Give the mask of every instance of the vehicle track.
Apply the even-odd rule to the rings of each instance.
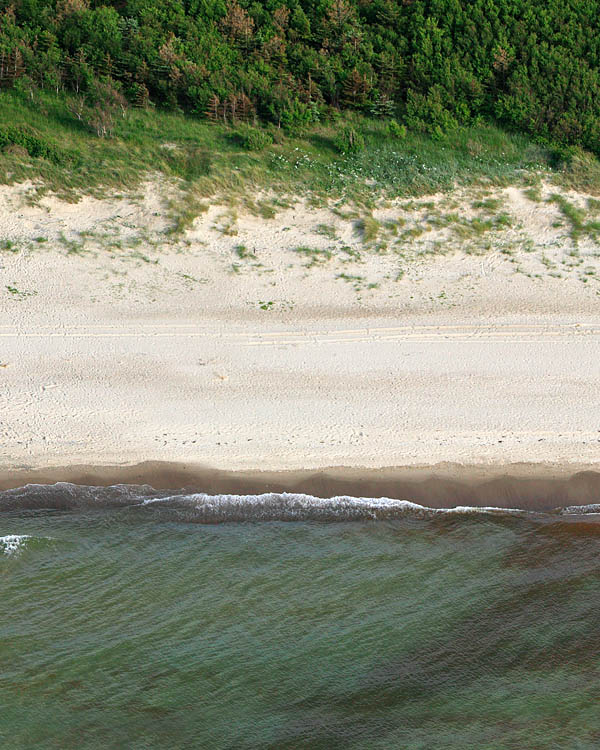
[[[494,324],[377,326],[356,328],[261,330],[214,330],[191,323],[187,324],[147,325],[126,325],[70,326],[62,328],[47,326],[34,329],[21,329],[9,326],[0,326],[0,338],[153,338],[199,338],[218,340],[225,343],[250,347],[292,345],[306,345],[408,341],[414,342],[465,341],[504,341],[512,343],[576,337],[600,338],[600,324]]]

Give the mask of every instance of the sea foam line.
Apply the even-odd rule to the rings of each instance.
[[[382,497],[378,498],[349,496],[345,495],[325,498],[299,493],[288,493],[284,492],[240,495],[195,493],[186,495],[172,495],[160,498],[147,498],[142,501],[141,506],[166,505],[190,509],[211,514],[223,516],[239,514],[247,510],[250,518],[253,511],[260,511],[260,516],[274,519],[293,516],[300,519],[304,514],[308,519],[313,514],[328,513],[338,517],[362,515],[366,517],[377,518],[377,510],[387,516],[395,512],[420,515],[455,514],[477,514],[496,513],[523,514],[528,512],[520,509],[489,506],[460,506],[452,508],[434,508],[418,504],[411,501]]]

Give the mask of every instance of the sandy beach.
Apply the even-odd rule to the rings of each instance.
[[[433,466],[440,463],[487,467],[523,463],[589,468],[600,463],[600,262],[598,246],[588,237],[574,246],[555,204],[530,202],[517,187],[495,192],[512,222],[466,241],[430,218],[450,210],[447,196],[430,196],[408,204],[390,203],[374,212],[381,242],[367,242],[356,218],[345,218],[328,207],[316,209],[299,202],[269,219],[211,204],[182,235],[170,234],[169,187],[150,181],[137,195],[108,200],[85,198],[73,205],[47,197],[31,207],[25,186],[0,189],[0,233],[12,246],[0,254],[0,473],[74,465],[133,465],[145,461],[174,462],[231,471]],[[468,218],[477,215],[471,194],[456,193],[452,211]],[[409,235],[387,232],[395,216],[407,228],[427,228]]]

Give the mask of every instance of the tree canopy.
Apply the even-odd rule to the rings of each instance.
[[[96,98],[104,85],[134,106],[157,105],[223,121],[261,120],[292,129],[317,121],[338,109],[353,109],[378,117],[396,117],[412,129],[438,134],[461,125],[489,119],[556,143],[578,144],[600,154],[600,16],[596,0],[159,0],[0,0],[0,87],[43,87]]]

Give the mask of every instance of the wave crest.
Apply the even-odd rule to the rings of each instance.
[[[17,553],[26,543],[31,537],[28,535],[20,535],[11,534],[0,537],[0,551],[6,555],[11,555]]]
[[[47,510],[72,511],[89,511],[120,509],[145,516],[151,514],[175,520],[202,523],[215,523],[249,521],[321,521],[390,520],[402,518],[432,518],[444,515],[465,516],[479,515],[537,517],[576,516],[600,513],[600,505],[567,506],[544,512],[491,506],[461,506],[436,508],[406,500],[383,497],[360,497],[341,495],[325,498],[294,492],[273,492],[258,494],[211,494],[184,490],[176,491],[158,491],[147,485],[114,485],[106,487],[90,486],[61,482],[50,485],[32,484],[19,488],[0,492],[0,511]]]
[[[298,521],[389,520],[404,517],[427,518],[441,514],[520,513],[524,511],[491,507],[460,507],[445,509],[430,508],[407,500],[345,496],[323,498],[297,493],[267,493],[255,495],[237,495],[229,494],[211,495],[203,493],[171,496],[159,498],[147,498],[141,506],[176,512],[187,520],[208,523],[239,521]]]

